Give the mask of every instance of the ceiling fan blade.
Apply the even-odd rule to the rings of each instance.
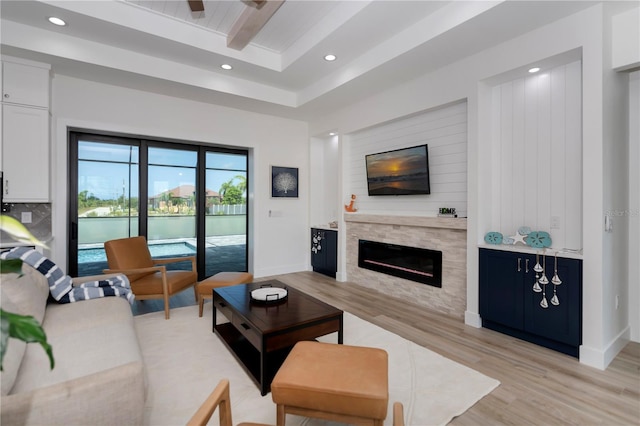
[[[189,6],[192,12],[195,12],[204,11],[204,4],[202,0],[187,0],[189,4]]]

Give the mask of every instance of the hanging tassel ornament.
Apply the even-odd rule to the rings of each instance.
[[[554,271],[554,275],[552,278],[551,283],[554,285],[553,290],[553,298],[552,296],[551,302],[554,306],[558,306],[560,303],[556,293],[557,286],[561,284],[562,284],[562,282],[558,275],[557,266],[557,251],[555,254]]]
[[[534,285],[533,286],[533,291],[537,293],[543,292],[542,291],[542,289],[539,284],[538,281],[540,277],[539,273],[543,270],[539,262],[539,254],[536,250],[536,263],[534,267],[534,271],[536,272]]]
[[[543,258],[542,275],[540,279],[537,281],[543,286],[542,291],[542,299],[539,305],[543,308],[548,308],[548,303],[546,297],[546,286],[549,282],[546,276],[544,269],[546,265],[546,253],[547,252],[543,251]]]

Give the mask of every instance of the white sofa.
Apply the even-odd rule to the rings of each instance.
[[[146,394],[146,381],[143,360],[129,303],[123,297],[108,297],[65,304],[48,303],[49,289],[46,278],[32,267],[23,264],[24,275],[4,274],[0,276],[1,306],[5,311],[34,316],[42,324],[53,350],[56,365],[51,371],[48,358],[42,347],[36,343],[26,344],[10,337],[1,375],[1,408],[0,421],[1,425],[129,425],[142,424]],[[82,279],[73,279],[75,284],[97,278],[86,277]]]

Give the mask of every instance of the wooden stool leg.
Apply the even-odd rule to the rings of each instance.
[[[203,315],[203,310],[204,298],[202,295],[198,295],[199,314],[199,317],[202,317]]]
[[[283,405],[278,404],[277,407],[277,418],[276,425],[279,426],[285,426],[285,419],[286,415],[285,410]]]

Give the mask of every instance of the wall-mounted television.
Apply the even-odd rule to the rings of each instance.
[[[367,155],[365,156],[367,178],[368,194],[372,196],[381,195],[405,195],[430,194],[429,166],[428,155],[428,144]]]

